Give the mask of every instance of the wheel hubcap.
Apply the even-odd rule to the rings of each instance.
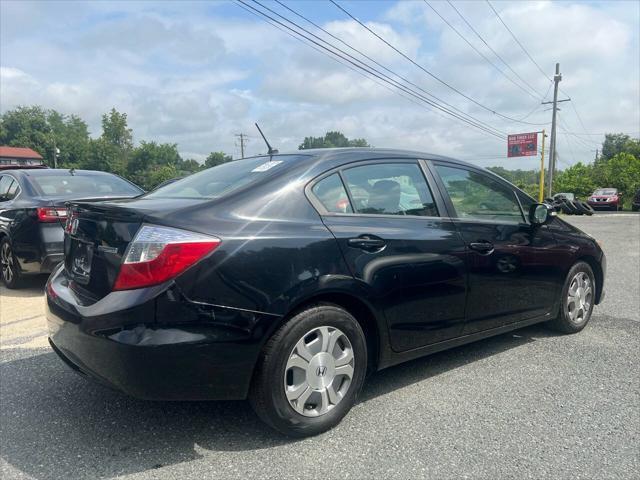
[[[2,268],[2,274],[6,282],[10,282],[13,278],[13,256],[11,252],[9,244],[5,243],[2,247],[0,254],[0,261]]]
[[[334,327],[324,326],[313,329],[297,342],[290,354],[285,368],[284,381],[285,394],[292,408],[304,416],[314,417],[326,414],[338,404],[345,396],[350,386],[354,372],[354,356],[352,346],[347,336],[340,330]]]
[[[569,319],[576,324],[580,324],[586,321],[588,317],[593,298],[593,292],[592,283],[588,275],[584,272],[580,272],[575,275],[571,281],[567,297],[567,308]]]

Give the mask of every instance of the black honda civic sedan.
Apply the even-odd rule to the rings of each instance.
[[[46,288],[51,347],[73,370],[139,398],[162,400],[249,399],[257,414],[275,429],[293,436],[314,435],[335,426],[354,405],[367,374],[407,360],[540,322],[570,334],[582,330],[604,294],[605,258],[596,240],[558,218],[549,206],[539,203],[493,173],[463,162],[423,153],[376,149],[326,149],[248,158],[211,168],[134,199],[94,203],[74,202],[69,210],[64,244],[65,260],[51,275]]]
[[[39,169],[0,170],[0,254],[1,276],[4,283],[8,288],[18,288],[24,276],[29,274],[48,273],[63,259],[63,230],[66,217],[66,202],[73,199],[96,199],[133,197],[145,193],[139,187],[113,174],[96,171],[39,168]]]

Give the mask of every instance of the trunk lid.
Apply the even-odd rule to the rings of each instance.
[[[64,257],[65,271],[70,281],[70,287],[88,303],[95,302],[111,292],[119,271],[126,249],[143,223],[163,224],[166,216],[172,216],[184,209],[200,204],[203,200],[183,199],[156,199],[134,198],[135,199],[100,201],[67,201],[68,207],[67,221],[65,226]]]
[[[64,240],[65,270],[71,282],[71,286],[76,292],[90,301],[96,301],[108,294],[111,290],[119,270],[122,257],[129,243],[142,223],[144,215],[128,209],[97,203],[73,202],[69,208]]]

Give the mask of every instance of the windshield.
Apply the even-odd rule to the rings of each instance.
[[[618,192],[617,191],[616,189],[598,189],[592,194],[595,196],[607,196],[614,195]]]
[[[278,156],[274,157],[257,157],[231,161],[194,174],[159,188],[147,194],[144,198],[188,198],[193,199],[218,198],[232,191],[255,182],[264,177],[282,169],[285,165],[299,156]]]
[[[60,174],[35,175],[31,176],[31,179],[41,191],[45,197],[86,197],[90,198],[95,197],[128,196],[130,197],[139,195],[144,192],[130,183],[114,175],[107,175],[103,174],[95,175],[78,174],[72,175],[65,172]]]

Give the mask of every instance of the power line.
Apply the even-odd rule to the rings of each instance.
[[[502,18],[492,5],[489,0],[486,0],[486,2],[503,25],[531,61],[546,78],[551,81],[551,79],[548,75],[533,58],[526,49],[513,32],[504,21]],[[573,110],[577,117],[579,122],[585,133],[588,132],[581,117],[579,114],[574,102],[572,100],[571,105]],[[561,92],[567,96],[570,97],[564,90],[560,89]]]
[[[435,13],[440,17],[443,22],[450,28],[464,41],[479,55],[496,70],[501,74],[514,85],[533,98],[538,99],[538,97],[533,95],[533,94],[518,83],[517,83],[510,77],[500,68],[488,58],[477,48],[457,29],[438,12],[427,0],[423,0],[426,5]]]
[[[553,80],[539,65],[533,58],[522,44],[515,35],[492,5],[489,0],[486,0],[486,2],[505,28],[527,56],[538,69],[542,74],[544,76],[551,82],[553,82]]]
[[[310,32],[294,22],[256,1],[252,2],[273,13],[274,13],[299,29],[313,36],[322,42],[332,47],[334,50],[330,49],[309,37],[285,24],[264,12],[248,4],[242,0],[237,0],[239,3],[276,23],[309,42],[313,43],[322,49],[377,78],[389,84],[458,119],[466,123],[482,130],[489,134],[501,139],[505,138],[504,134],[493,127],[466,114],[471,120],[453,112],[433,101],[419,94],[378,71],[369,65],[356,58]],[[342,55],[333,50],[341,51]],[[345,57],[346,55],[355,61]]]
[[[533,87],[514,70],[489,44],[467,20],[463,15],[453,4],[450,0],[446,0],[452,9],[456,11],[456,12],[464,22],[471,30],[482,42],[513,74],[537,95],[539,99],[542,99],[536,89]]]
[[[462,115],[472,119],[480,124],[489,125],[459,109],[425,90],[405,77],[390,69],[363,52],[359,50],[306,17],[288,6],[279,0],[274,0],[280,5],[291,12],[295,15],[312,25],[326,34],[373,63],[406,83],[416,88],[437,101],[456,111]],[[334,48],[336,47],[321,39],[323,41]],[[287,19],[287,21],[297,26],[298,25]],[[282,18],[286,18],[276,12],[274,12]],[[268,10],[273,12],[270,8],[262,6]],[[359,60],[358,61],[364,64],[365,63]],[[492,127],[491,128],[497,131],[498,130]],[[319,38],[315,34],[314,37]]]
[[[334,57],[327,54],[320,49],[288,31],[284,28],[265,17],[246,7],[239,2],[236,2],[238,6],[249,13],[257,17],[261,20],[279,30],[297,41],[310,48],[329,58],[342,66],[346,67],[354,72],[396,94],[415,104],[428,110],[444,118],[447,118],[437,110],[428,109],[424,104],[415,100],[415,99],[403,94],[402,92],[394,89],[372,77],[368,76],[362,71]],[[260,138],[253,136],[248,136],[252,138]]]
[[[540,103],[535,106],[532,110],[520,119],[521,121],[527,118],[540,109],[544,104],[545,103]],[[545,94],[542,98],[543,102],[544,102],[549,93],[551,88],[553,85],[553,83],[550,83],[547,90]],[[547,123],[548,124],[543,124],[545,125],[549,124]]]
[[[518,120],[498,112],[467,95],[438,77],[428,70],[423,66],[412,59],[403,52],[382,37],[362,22],[333,0],[329,0],[329,1],[364,28],[381,41],[411,63],[434,79],[483,109],[512,122],[518,122]]]

